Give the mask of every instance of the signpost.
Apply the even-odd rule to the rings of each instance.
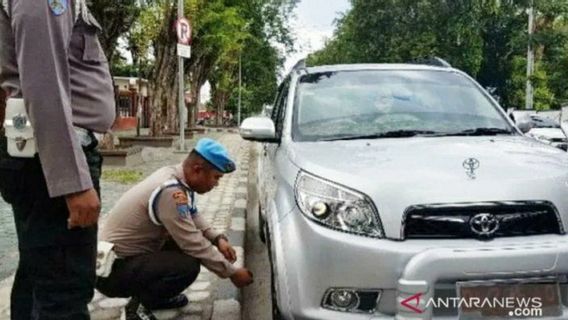
[[[184,13],[183,6],[183,0],[178,0],[178,19],[176,22],[176,31],[178,40],[177,49],[179,71],[178,69],[179,85],[178,98],[180,126],[180,142],[179,151],[185,151],[185,112],[184,79],[184,58],[190,58],[191,54],[191,49],[190,45],[191,39],[191,27],[189,21],[183,17]]]

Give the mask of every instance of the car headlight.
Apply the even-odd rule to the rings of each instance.
[[[313,220],[328,227],[350,233],[374,237],[384,237],[384,233],[377,210],[370,199],[363,194],[304,172],[300,172],[296,181],[295,192],[297,204],[304,215]]]

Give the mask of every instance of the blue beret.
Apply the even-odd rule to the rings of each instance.
[[[216,141],[212,139],[208,138],[201,138],[197,143],[194,149],[197,153],[205,159],[221,172],[224,173],[228,173],[232,172],[236,170],[236,166],[234,162],[230,157],[225,147]]]

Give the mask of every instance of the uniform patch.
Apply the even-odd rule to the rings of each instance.
[[[187,218],[191,215],[190,210],[190,208],[188,204],[177,204],[176,206],[179,216],[183,218]]]
[[[173,197],[176,203],[177,212],[182,218],[186,218],[190,216],[190,207],[188,202],[188,198],[185,192],[179,191],[177,191],[173,193]]]
[[[178,204],[188,204],[188,199],[186,193],[182,191],[177,191],[173,193],[173,197],[177,205]]]
[[[59,16],[65,12],[68,6],[68,0],[47,0],[50,9],[55,16]]]

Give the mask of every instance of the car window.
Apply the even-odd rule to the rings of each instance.
[[[279,107],[279,101],[282,95],[282,90],[284,86],[284,83],[283,83],[279,86],[278,90],[273,106],[273,107],[269,116],[272,120],[275,124],[276,123]]]
[[[328,137],[363,135],[399,130],[417,130],[444,133],[456,132],[477,128],[500,128],[510,131],[510,127],[496,107],[469,79],[457,73],[425,70],[391,71],[361,70],[359,71],[347,71],[315,73],[302,76],[299,81],[295,104],[293,132],[294,140],[309,141],[324,139]]]

